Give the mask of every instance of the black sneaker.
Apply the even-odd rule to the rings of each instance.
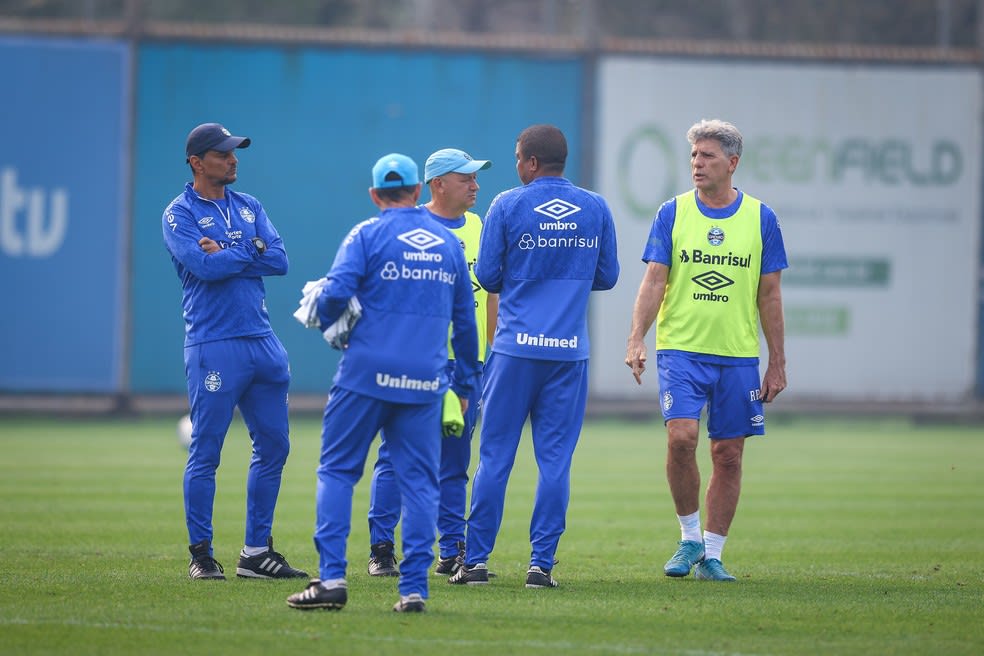
[[[434,571],[435,576],[450,576],[456,573],[461,566],[464,560],[465,550],[465,543],[459,540],[456,544],[458,551],[457,555],[444,558],[439,558],[437,566]]]
[[[394,605],[393,610],[396,612],[411,612],[420,613],[425,612],[425,601],[419,593],[412,593],[405,596],[401,596],[400,600]]]
[[[213,558],[210,552],[210,544],[209,540],[203,540],[200,542],[189,546],[189,550],[191,554],[191,559],[189,565],[189,576],[191,579],[220,580],[225,580],[224,570],[221,564]]]
[[[478,563],[472,566],[462,565],[455,574],[448,579],[448,584],[465,585],[477,585],[488,584],[489,574],[486,563]]]
[[[241,552],[237,567],[237,576],[243,578],[275,579],[308,578],[308,573],[291,567],[283,555],[273,550],[273,540],[272,535],[268,540],[268,551],[254,556],[247,556]]]
[[[368,562],[368,574],[371,576],[399,576],[400,574],[396,566],[397,561],[394,552],[394,543],[387,541],[371,545],[371,556]]]
[[[290,595],[286,601],[287,605],[295,609],[306,610],[316,609],[339,610],[343,608],[347,601],[347,586],[343,584],[328,590],[321,585],[320,579],[311,579],[308,585],[303,591]]]
[[[550,569],[545,570],[537,566],[531,566],[528,571],[525,588],[554,588],[559,586],[558,582],[552,578]]]

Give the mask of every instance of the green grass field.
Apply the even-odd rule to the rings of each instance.
[[[100,420],[17,419],[0,417],[0,654],[505,654],[673,654],[682,656],[780,654],[979,654],[984,650],[984,427],[914,425],[902,420],[775,419],[766,438],[753,439],[746,448],[743,497],[723,558],[738,584],[667,579],[661,568],[680,538],[663,473],[664,434],[659,424],[592,422],[586,426],[575,460],[568,525],[554,573],[562,586],[554,590],[524,589],[529,554],[528,523],[536,477],[528,438],[523,441],[509,490],[504,522],[490,566],[499,576],[488,586],[458,588],[432,577],[428,614],[408,617],[389,611],[397,597],[395,582],[366,576],[368,477],[357,487],[349,555],[349,604],[342,612],[298,612],[283,602],[304,583],[236,580],[235,561],[243,540],[244,482],[250,447],[238,418],[227,440],[219,475],[215,517],[215,555],[234,576],[224,583],[187,580],[187,555],[181,489],[185,453],[174,436],[176,419]],[[292,425],[293,450],[285,474],[274,530],[276,545],[294,565],[316,574],[317,557],[311,540],[320,419],[296,416]],[[706,439],[701,441],[702,467],[707,472]]]

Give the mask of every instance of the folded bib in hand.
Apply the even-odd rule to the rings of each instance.
[[[302,290],[302,297],[299,303],[299,308],[294,312],[293,316],[306,328],[316,328],[321,326],[317,314],[317,299],[327,282],[327,278],[322,278],[314,281],[308,281]]]
[[[461,408],[461,403],[459,397],[449,388],[446,392],[443,399],[442,418],[442,432],[445,437],[451,436],[460,437],[463,435],[464,427],[464,420]]]
[[[343,350],[347,347],[350,334],[362,315],[362,307],[356,296],[352,296],[349,300],[347,307],[341,316],[333,324],[323,331],[323,337],[332,347],[339,350]]]

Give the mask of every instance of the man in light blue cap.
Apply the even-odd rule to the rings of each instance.
[[[450,386],[465,408],[479,370],[473,294],[464,255],[454,235],[416,204],[420,193],[417,165],[407,156],[395,153],[381,157],[373,168],[370,195],[381,213],[354,226],[339,248],[317,301],[317,315],[322,331],[339,319],[355,295],[362,307],[362,316],[352,330],[335,375],[324,413],[320,462],[317,472],[316,521],[314,541],[320,555],[319,578],[286,600],[289,606],[299,609],[341,609],[347,603],[346,548],[351,526],[353,488],[361,476],[372,441],[378,432],[383,433],[403,508],[403,561],[395,612],[422,612],[428,595],[428,570],[434,558],[433,548],[439,495],[438,483],[441,443],[438,433],[444,396]],[[453,325],[451,340],[458,355],[452,376],[447,373],[449,328]]]
[[[475,160],[467,153],[461,150],[452,148],[445,148],[432,153],[428,158],[425,164],[425,172],[424,181],[427,185],[435,178],[443,176],[449,173],[456,173],[464,175],[471,175],[491,167],[493,162],[486,160]]]
[[[498,294],[487,294],[474,277],[473,269],[477,258],[482,223],[479,215],[466,211],[475,205],[479,188],[477,172],[492,167],[492,161],[475,159],[460,149],[446,148],[432,153],[426,161],[424,181],[430,188],[431,200],[423,206],[433,218],[450,230],[460,242],[467,262],[475,296],[475,319],[478,337],[478,359],[484,364],[487,346],[492,340],[497,316]],[[458,569],[465,550],[465,520],[468,474],[471,452],[471,440],[479,415],[481,392],[480,377],[465,409],[463,429],[445,426],[441,445],[440,500],[438,519],[439,545],[439,560],[434,575],[450,576]],[[400,517],[400,496],[385,440],[380,448],[373,474],[368,518],[371,545],[368,571],[371,576],[399,576],[394,553],[395,529]],[[448,375],[452,374],[456,364],[454,347],[449,343]]]

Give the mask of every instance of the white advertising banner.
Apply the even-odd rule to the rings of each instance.
[[[623,362],[633,303],[645,266],[640,258],[653,218],[662,202],[691,187],[687,128],[704,117],[732,121],[744,135],[744,152],[734,178],[735,185],[774,208],[782,227],[790,268],[783,273],[789,397],[838,401],[960,401],[972,396],[975,381],[978,275],[980,267],[982,83],[978,72],[968,69],[682,61],[613,57],[599,63],[596,187],[610,202],[617,224],[622,275],[616,289],[592,296],[592,396],[607,399],[657,398],[654,326],[647,337],[651,365],[640,388]]]

